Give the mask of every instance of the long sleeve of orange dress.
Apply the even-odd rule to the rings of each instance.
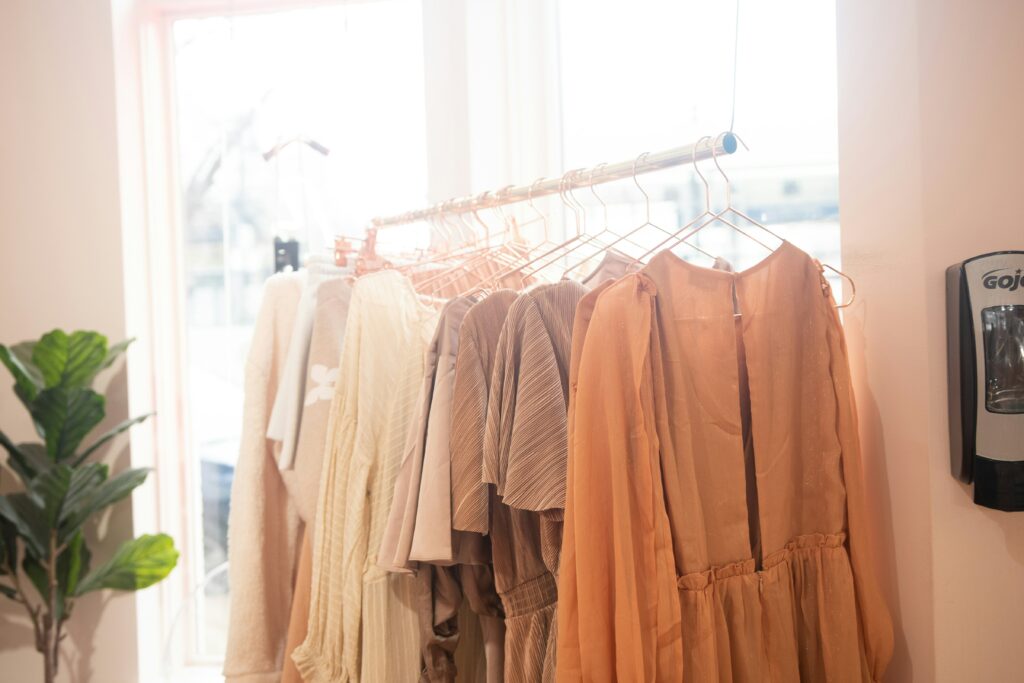
[[[599,297],[621,300],[613,309],[627,312],[626,317],[606,317],[596,310],[583,339],[573,395],[571,483],[559,586],[560,600],[567,601],[560,616],[558,681],[678,681],[682,679],[681,620],[669,525],[664,503],[656,433],[653,420],[650,348],[653,319],[652,284],[642,275],[631,275],[610,286]]]
[[[861,617],[864,648],[868,668],[874,681],[881,680],[892,656],[894,647],[893,628],[886,603],[875,577],[865,508],[866,500],[863,478],[858,425],[846,344],[837,310],[829,304],[830,323],[828,330],[832,378],[837,400],[836,429],[842,453],[843,476],[846,489],[850,556],[858,606]],[[831,296],[826,283],[824,289],[830,304]]]

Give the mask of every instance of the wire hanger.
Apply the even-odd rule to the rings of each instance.
[[[538,222],[542,224],[542,232],[543,238],[540,243],[527,249],[524,253],[522,262],[495,274],[483,281],[467,294],[481,294],[488,293],[503,285],[509,278],[521,273],[524,268],[551,253],[560,246],[550,239],[549,224],[548,217],[536,207],[533,195],[535,188],[547,178],[542,176],[536,179],[529,187],[527,191],[527,206],[536,214],[534,218],[516,226],[517,237],[522,228]],[[498,192],[498,199],[511,188],[515,186],[510,185]],[[524,276],[521,280],[523,284],[529,283],[529,278]],[[540,250],[544,250],[540,255],[533,257]]]
[[[607,254],[623,241],[638,246],[630,237],[650,226],[671,237],[679,232],[669,231],[653,223],[651,219],[651,208],[649,195],[640,184],[636,171],[638,164],[648,156],[650,152],[644,152],[634,160],[632,178],[634,183],[644,198],[645,202],[645,219],[643,223],[624,234],[620,235],[608,245],[598,251],[587,258],[569,267],[562,276],[564,277],[581,266],[588,260],[602,253]],[[607,225],[607,208],[591,183],[591,191],[605,209],[606,231],[615,234]],[[686,242],[687,245],[715,260],[715,256],[696,245]],[[696,146],[693,151],[692,161],[696,170]],[[711,139],[707,137],[698,141],[698,145],[705,139]],[[641,259],[632,259],[639,263]],[[707,184],[706,180],[701,176],[702,180]]]
[[[559,260],[578,250],[591,244],[595,244],[600,248],[599,252],[610,247],[599,239],[599,234],[588,234],[585,228],[586,218],[586,208],[575,195],[572,188],[576,179],[584,169],[576,169],[563,177],[563,182],[559,195],[566,207],[573,211],[577,232],[574,238],[552,251],[562,251],[552,258],[545,260],[526,274],[532,275],[544,270]],[[596,171],[592,168],[590,179]],[[622,241],[621,237],[612,244]],[[587,182],[592,187],[593,183]]]
[[[691,161],[694,171],[704,186],[705,208],[703,212],[680,227],[667,238],[656,244],[641,255],[639,259],[644,260],[653,254],[666,248],[672,249],[680,244],[684,243],[710,256],[707,252],[688,241],[694,235],[703,227],[714,220],[716,216],[715,212],[711,210],[710,195],[710,185],[707,179],[701,171],[696,162],[696,146]],[[711,136],[704,136],[698,141],[697,146],[706,140],[708,141],[713,155],[715,142]],[[665,246],[672,242],[670,247]]]
[[[731,181],[724,171],[719,162],[715,150],[715,144],[711,148],[712,159],[714,164],[725,183],[726,206],[723,210],[714,214],[705,222],[692,230],[686,237],[691,237],[715,222],[720,222],[760,245],[772,253],[775,249],[742,229],[733,222],[724,217],[730,213],[743,219],[782,242],[786,240],[779,235],[733,206],[732,201]],[[746,148],[745,144],[738,135],[733,134],[740,143]]]
[[[586,238],[581,229],[582,226],[578,209],[567,201],[565,195],[566,184],[584,169],[572,169],[560,177],[558,195],[564,206],[573,211],[576,230],[572,236],[524,264],[522,270],[524,277],[531,277],[566,254],[566,248]],[[555,257],[549,260],[551,256]]]
[[[733,206],[732,201],[731,181],[719,162],[715,149],[716,145],[711,145],[712,160],[725,182],[726,192],[726,207],[719,212],[713,213],[702,223],[678,239],[669,249],[690,238],[704,228],[715,222],[720,222],[738,232],[742,235],[766,248],[770,253],[776,250],[723,217],[729,212],[743,219],[784,243],[788,241],[781,236],[750,216]],[[836,304],[836,308],[845,308],[852,304],[856,295],[856,287],[852,278],[846,274],[830,265],[821,263],[815,259],[821,269],[827,268],[846,280],[851,286],[851,296],[849,300],[841,304]],[[643,258],[660,249],[665,245],[667,241],[656,246],[640,258]],[[749,149],[743,140],[736,133],[731,133],[742,144],[745,149]],[[706,180],[701,173],[701,178],[707,186]],[[727,134],[723,133],[719,137]]]
[[[299,135],[280,141],[262,155],[267,163],[271,160],[287,147],[293,144],[297,143],[305,145],[325,156],[330,155],[330,150],[326,146],[311,138]]]
[[[502,230],[498,233],[500,238],[496,244],[492,244],[490,227],[479,214],[480,207],[486,206],[489,192],[485,192],[476,197],[467,212],[483,230],[482,247],[471,254],[462,254],[463,260],[455,263],[448,269],[420,283],[423,287],[432,286],[432,294],[436,296],[446,287],[457,287],[461,277],[476,278],[479,268],[496,263],[503,265],[521,256],[510,248],[505,236],[508,232],[508,224],[503,220]],[[466,220],[460,212],[457,216],[461,222],[477,235],[472,223]],[[476,281],[471,284],[472,290],[481,280],[478,276]]]

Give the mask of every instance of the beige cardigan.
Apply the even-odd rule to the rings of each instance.
[[[279,274],[267,281],[246,364],[242,441],[234,477],[228,525],[229,578],[231,589],[227,647],[223,672],[227,683],[279,683],[293,590],[301,520],[289,496],[278,468],[276,450],[264,436],[286,356],[301,288],[301,280],[297,274]]]

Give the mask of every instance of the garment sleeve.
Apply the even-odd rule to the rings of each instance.
[[[452,525],[453,529],[488,534],[489,507],[487,489],[481,478],[488,395],[488,379],[485,375],[479,351],[468,327],[464,326],[460,334],[460,344],[456,360],[449,446],[450,450],[452,489]]]
[[[516,399],[516,378],[518,374],[516,343],[518,336],[517,329],[525,299],[521,296],[510,308],[497,342],[490,379],[487,406],[485,411],[486,419],[482,453],[481,479],[484,483],[494,485],[500,496],[504,475],[503,468],[507,460],[507,453],[512,423],[515,419]]]
[[[840,444],[843,474],[846,489],[849,551],[867,661],[873,681],[880,681],[892,656],[894,645],[893,627],[886,603],[877,580],[872,558],[869,524],[867,517],[857,414],[849,367],[847,349],[840,321],[827,284],[823,279],[823,290],[827,298],[822,304],[828,307],[831,318],[828,330],[831,359],[831,370],[837,405],[837,432]]]
[[[309,618],[306,640],[293,653],[292,658],[305,680],[347,680],[353,672],[345,669],[343,658],[344,629],[343,624],[343,606],[351,597],[343,593],[339,578],[345,570],[341,565],[347,559],[343,548],[346,492],[350,480],[357,414],[356,401],[360,386],[359,359],[361,351],[362,322],[358,290],[354,291],[339,363],[339,376],[331,406],[327,429],[324,464],[316,513]]]
[[[265,364],[273,354],[274,309],[267,303],[271,293],[268,287],[245,370],[245,395],[241,443],[233,483],[228,525],[229,580],[234,588],[229,608],[228,633],[223,672],[227,681],[252,681],[256,683],[269,683],[280,679],[287,624],[292,597],[292,580],[297,557],[297,539],[300,520],[286,490],[265,435],[272,396],[271,377]]]
[[[597,295],[611,285],[610,280],[587,294],[579,303],[575,316],[572,333],[572,345],[569,372],[569,401],[567,421],[567,447],[566,498],[563,519],[564,524],[558,578],[559,606],[557,612],[558,649],[557,654],[558,667],[569,671],[571,680],[579,680],[582,676],[579,648],[578,615],[578,589],[575,570],[576,566],[575,535],[571,511],[574,507],[574,432],[576,401],[580,359]],[[569,571],[562,572],[562,567],[571,567]]]
[[[682,657],[678,594],[661,483],[657,436],[653,428],[653,393],[649,357],[653,320],[653,284],[644,276],[628,276],[609,288],[599,300],[580,354],[578,379],[572,407],[573,418],[572,487],[566,512],[562,562],[559,579],[558,682],[682,680]]]
[[[502,433],[497,491],[505,504],[518,509],[539,512],[564,508],[567,453],[567,411],[564,382],[551,337],[535,305],[524,308],[517,332],[517,343],[510,345],[511,356],[505,366],[503,385],[512,387],[512,398],[506,398],[502,405],[508,429]]]

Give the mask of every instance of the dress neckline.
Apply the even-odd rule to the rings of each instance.
[[[697,265],[684,260],[669,249],[664,250],[654,257],[660,257],[676,265],[695,273],[706,275],[713,277],[739,280],[760,270],[770,264],[782,254],[794,249],[798,249],[787,240],[782,240],[780,245],[759,261],[748,268],[738,271],[728,271]]]

